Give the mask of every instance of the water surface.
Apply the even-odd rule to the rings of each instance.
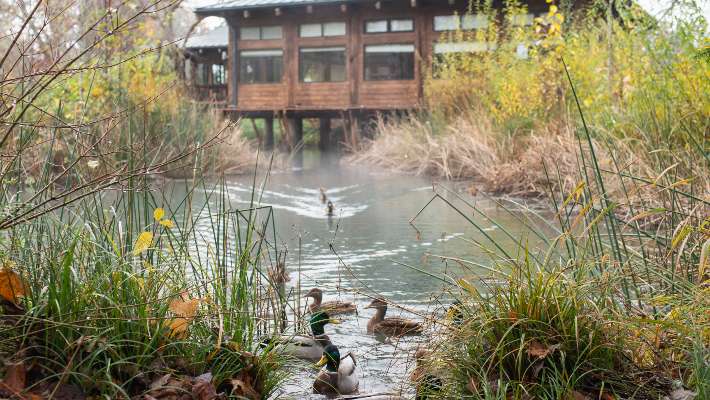
[[[300,289],[304,294],[312,287],[319,287],[325,291],[325,301],[335,299],[351,301],[359,306],[359,314],[344,318],[344,324],[327,326],[326,331],[342,353],[353,350],[358,360],[361,393],[400,392],[410,398],[412,391],[407,378],[412,366],[413,349],[425,338],[408,338],[396,342],[384,341],[366,334],[367,321],[374,311],[363,308],[371,301],[366,295],[379,294],[415,313],[395,308],[389,310],[387,315],[401,315],[416,319],[448,303],[445,283],[429,275],[470,276],[478,271],[462,268],[458,262],[442,259],[436,255],[460,258],[486,264],[491,260],[475,241],[485,241],[483,233],[466,221],[464,217],[440,200],[436,200],[417,217],[416,229],[409,222],[432,198],[435,181],[430,178],[401,176],[355,167],[339,167],[337,162],[320,158],[317,154],[306,153],[305,166],[300,170],[272,173],[262,197],[262,204],[274,207],[277,237],[280,245],[288,249],[287,266],[290,277],[289,289]],[[489,199],[467,195],[466,184],[446,184],[501,224],[514,236],[526,236],[526,231],[517,220]],[[293,375],[280,394],[281,398],[305,399],[322,397],[311,394],[311,384],[317,372],[306,362],[288,365]],[[228,197],[234,207],[248,206],[252,192],[252,177],[240,177],[227,180]],[[472,210],[453,194],[447,194],[446,198],[455,204],[493,238],[503,238],[503,232],[491,221]],[[319,187],[323,187],[335,207],[335,214],[329,218],[319,197]]]

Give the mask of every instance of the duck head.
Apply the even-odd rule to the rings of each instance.
[[[340,355],[339,350],[336,345],[330,344],[324,348],[322,357],[316,364],[317,367],[321,367],[325,364],[327,371],[332,372],[338,372],[340,361]]]
[[[383,299],[379,298],[375,298],[365,308],[370,308],[380,310],[386,310],[387,308],[387,302]]]
[[[305,296],[304,294],[304,298],[308,298],[309,297],[313,298],[316,303],[320,303],[322,300],[322,290],[318,288],[312,288]]]
[[[330,324],[339,324],[340,322],[339,320],[331,318],[325,311],[319,311],[311,315],[310,322],[309,320],[312,333],[315,336],[324,335],[325,333],[324,329],[325,325]]]
[[[330,201],[329,200],[327,204],[327,208],[326,210],[328,214],[329,215],[333,215],[334,211],[334,206],[332,202]]]

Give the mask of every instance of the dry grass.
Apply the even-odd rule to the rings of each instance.
[[[472,179],[482,183],[484,190],[494,193],[528,197],[538,197],[549,193],[551,183],[555,190],[571,191],[578,183],[577,141],[567,128],[550,127],[547,132],[515,137],[506,137],[495,130],[488,119],[471,115],[458,118],[441,132],[435,132],[431,124],[412,117],[387,123],[380,121],[377,128],[378,136],[367,144],[364,150],[351,156],[348,161],[352,163],[375,166],[399,173],[434,176],[449,179]],[[551,169],[549,179],[542,162]]]

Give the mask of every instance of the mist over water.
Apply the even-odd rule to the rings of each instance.
[[[454,210],[440,201],[434,201],[417,219],[415,229],[409,222],[433,196],[431,178],[394,175],[364,168],[339,166],[337,161],[306,151],[303,169],[283,172],[273,172],[263,192],[260,205],[273,207],[277,240],[281,249],[287,249],[286,265],[290,278],[286,291],[301,289],[301,296],[314,286],[324,290],[324,301],[339,299],[356,303],[359,308],[358,315],[344,316],[342,325],[326,325],[326,331],[343,354],[352,350],[357,356],[361,393],[400,392],[408,396],[413,393],[407,377],[413,366],[413,351],[425,337],[406,338],[397,342],[383,341],[366,334],[366,325],[374,310],[364,309],[371,299],[358,293],[379,294],[417,314],[390,307],[388,316],[401,315],[415,320],[433,312],[441,312],[450,302],[444,291],[447,284],[427,274],[471,277],[477,271],[462,268],[460,263],[442,260],[438,254],[488,264],[490,259],[473,241],[484,241],[483,235]],[[306,362],[295,362],[287,366],[294,375],[281,392],[281,398],[306,399],[323,397],[311,394],[311,385],[318,371]],[[524,236],[528,233],[516,220],[490,200],[465,194],[465,184],[444,183],[447,187],[460,191],[460,195],[484,210],[488,216],[503,224],[511,234]],[[227,195],[234,208],[247,207],[251,201],[253,176],[229,178],[226,183]],[[452,195],[447,196],[492,237],[503,235],[500,229]],[[335,206],[334,216],[329,217],[320,198],[321,186]],[[201,221],[196,229],[206,231],[211,229],[209,221]]]

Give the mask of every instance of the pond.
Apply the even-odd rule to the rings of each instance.
[[[278,242],[288,249],[286,265],[290,276],[289,289],[301,289],[301,296],[314,286],[324,290],[324,301],[338,299],[354,302],[358,307],[358,314],[342,318],[343,324],[326,326],[326,331],[342,352],[353,351],[358,361],[361,394],[400,392],[410,398],[412,392],[407,376],[413,366],[413,353],[422,337],[407,338],[397,341],[383,341],[366,333],[367,321],[375,311],[363,308],[371,301],[367,295],[381,295],[414,314],[390,306],[388,316],[400,315],[416,319],[450,304],[445,291],[448,284],[430,275],[470,276],[472,271],[451,260],[442,259],[439,254],[485,264],[490,263],[490,258],[474,241],[484,240],[484,235],[456,211],[440,200],[433,201],[417,218],[416,228],[408,222],[432,199],[434,179],[394,175],[362,168],[339,166],[337,161],[306,151],[303,169],[272,173],[263,196],[262,205],[273,206]],[[488,198],[468,194],[466,183],[444,183],[461,197],[477,206],[514,236],[523,238],[529,233],[515,217]],[[311,385],[317,373],[312,364],[295,362],[287,365],[292,375],[279,394],[281,398],[304,399],[323,397],[311,394]],[[247,207],[251,196],[252,177],[229,178],[226,186],[233,207]],[[505,233],[490,220],[466,206],[455,194],[444,196],[459,207],[491,237],[502,240]],[[318,194],[321,186],[334,206],[334,215],[329,218]]]

